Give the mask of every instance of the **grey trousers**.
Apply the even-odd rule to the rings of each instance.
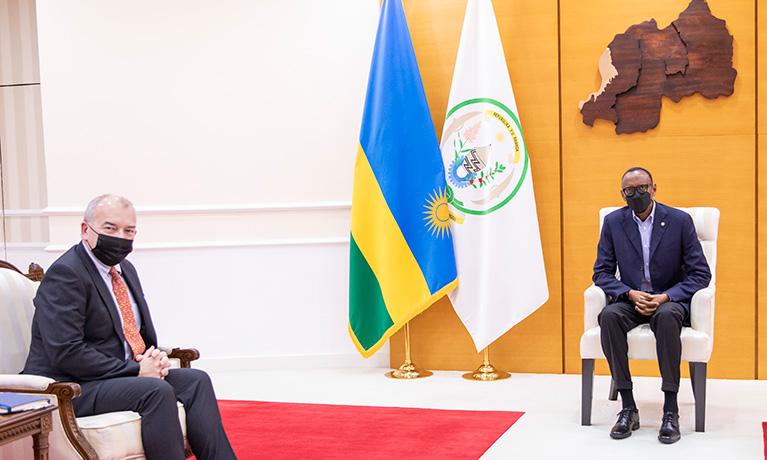
[[[185,460],[183,439],[176,402],[180,401],[186,406],[187,438],[197,460],[237,460],[223,428],[214,391],[208,375],[199,369],[171,369],[165,379],[142,377],[126,377],[81,383],[82,396],[73,400],[76,416],[83,416],[116,411],[129,410],[137,412],[141,415],[143,445],[147,460]]]

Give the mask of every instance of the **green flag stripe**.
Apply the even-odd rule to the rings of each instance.
[[[350,241],[350,310],[349,315],[351,328],[359,343],[365,350],[369,349],[377,343],[394,323],[386,307],[378,280],[357,245],[352,234]]]

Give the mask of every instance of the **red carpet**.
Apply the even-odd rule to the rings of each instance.
[[[510,427],[522,416],[524,412],[444,410],[405,408],[218,400],[223,423],[238,460],[267,459],[273,460],[286,459],[362,459],[366,460],[419,459],[477,459]]]

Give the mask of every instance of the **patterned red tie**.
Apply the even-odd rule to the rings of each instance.
[[[123,332],[132,350],[134,357],[144,352],[146,347],[137,327],[126,285],[115,268],[110,266],[109,274],[112,278],[112,288],[118,303],[123,322]]]

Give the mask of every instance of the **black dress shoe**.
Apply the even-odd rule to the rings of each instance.
[[[671,412],[665,412],[663,416],[658,438],[662,443],[671,444],[679,441],[681,437],[678,420],[679,417],[677,413]]]
[[[615,424],[610,431],[610,437],[614,439],[623,439],[628,437],[632,434],[632,430],[636,430],[640,427],[639,414],[638,410],[634,407],[625,408],[618,413],[618,418]]]

